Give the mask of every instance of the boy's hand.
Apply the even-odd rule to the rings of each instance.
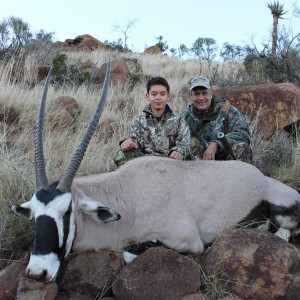
[[[183,160],[184,158],[182,154],[180,152],[172,151],[170,155],[168,156],[171,158],[178,159],[179,160]]]
[[[126,139],[121,145],[120,144],[121,150],[126,152],[127,151],[134,150],[139,148],[138,144],[135,142],[130,138],[128,139]]]

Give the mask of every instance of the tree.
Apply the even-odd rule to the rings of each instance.
[[[215,40],[211,38],[197,38],[193,44],[191,49],[190,49],[196,56],[199,60],[201,59],[205,60],[209,62],[212,62],[216,56],[216,54],[217,48],[218,48]]]
[[[268,3],[267,6],[271,11],[271,13],[273,16],[273,20],[272,39],[272,56],[275,56],[276,54],[277,44],[278,36],[277,38],[278,27],[278,23],[279,19],[283,19],[283,17],[282,16],[288,12],[284,12],[284,5],[282,4],[278,4],[280,3],[275,1],[272,3]]]
[[[48,43],[53,42],[53,38],[54,32],[46,32],[42,29],[40,29],[35,35],[35,39],[36,41]]]
[[[6,19],[5,19],[0,22],[0,51],[17,51],[31,44],[51,43],[53,38],[54,33],[50,32],[48,33],[43,30],[41,30],[34,35],[31,31],[28,23],[17,17],[12,16]]]
[[[129,20],[124,27],[119,24],[117,24],[113,25],[113,30],[122,34],[124,39],[124,43],[123,47],[125,50],[129,50],[127,42],[129,37],[129,31],[135,26],[138,21],[138,20],[136,17],[135,19]]]
[[[293,15],[298,18],[300,18],[300,7],[297,6],[295,2],[293,5]]]
[[[121,38],[120,38],[116,41],[110,42],[107,40],[104,41],[104,44],[119,52],[125,52],[129,49],[125,49],[123,46],[123,43]]]
[[[244,52],[242,47],[238,45],[230,44],[228,43],[230,42],[225,42],[222,47],[221,51],[220,52],[220,56],[225,60],[223,61],[230,60],[242,60],[244,57]]]
[[[9,36],[10,33],[9,30],[8,22],[5,20],[3,20],[0,24],[0,51],[2,51],[6,49],[8,44]]]
[[[5,51],[10,50],[17,50],[29,43],[32,37],[32,33],[30,31],[29,24],[25,22],[22,19],[12,16],[11,17],[0,22],[0,50]]]
[[[169,47],[167,44],[167,41],[163,41],[164,38],[161,36],[159,36],[154,38],[158,40],[159,41],[155,44],[160,48],[160,50],[163,52],[167,51]]]
[[[14,49],[19,49],[23,46],[27,45],[31,40],[33,35],[30,31],[30,27],[28,23],[23,21],[21,18],[13,17],[13,16],[8,19],[8,24],[11,31],[11,43],[10,47]]]
[[[200,63],[201,69],[202,67],[201,60],[203,60],[207,62],[210,73],[212,71],[211,67],[214,60],[217,54],[216,52],[218,48],[215,40],[211,38],[197,38],[193,44],[190,50],[198,59]]]
[[[169,52],[170,51],[173,57],[174,56],[177,54],[177,49],[175,48],[170,48]]]
[[[187,46],[183,44],[180,44],[179,48],[178,49],[178,54],[181,59],[184,55],[185,55],[189,53],[189,50]]]

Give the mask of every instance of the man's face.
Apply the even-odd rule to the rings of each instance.
[[[211,90],[203,87],[195,87],[194,89],[190,91],[190,96],[196,109],[203,111],[207,110],[210,107],[213,94]]]
[[[163,85],[152,85],[149,91],[150,92],[146,94],[146,96],[150,103],[151,108],[154,114],[157,112],[158,114],[159,112],[163,113],[165,109],[167,103],[170,99],[170,95],[167,90]]]

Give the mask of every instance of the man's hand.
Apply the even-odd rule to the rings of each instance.
[[[170,155],[169,156],[169,157],[174,159],[183,160],[184,158],[182,154],[180,152],[172,151]]]
[[[211,142],[211,143],[206,150],[203,155],[203,159],[206,160],[215,160],[215,155],[217,151],[218,147],[218,143],[216,142]]]
[[[139,148],[138,144],[135,142],[130,138],[128,139],[126,139],[120,146],[122,151],[126,152],[127,151],[134,150]]]

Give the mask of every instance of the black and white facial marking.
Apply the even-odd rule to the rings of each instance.
[[[74,214],[72,208],[73,207],[71,193],[62,193],[56,189],[57,182],[50,186],[48,190],[41,189],[36,192],[31,200],[19,206],[15,206],[13,209],[17,215],[25,215],[35,219],[35,234],[32,252],[26,271],[27,276],[39,280],[43,280],[47,282],[54,280],[60,266],[61,261],[70,251],[75,234]]]

